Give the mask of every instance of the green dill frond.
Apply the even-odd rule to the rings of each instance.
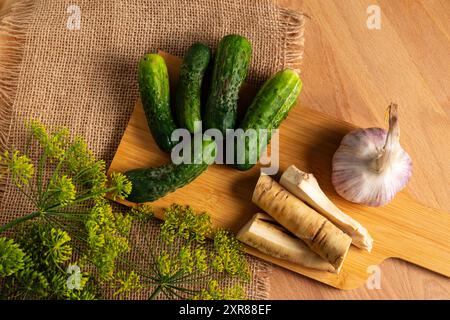
[[[76,196],[76,190],[71,178],[66,175],[62,175],[54,178],[50,181],[49,185],[48,192],[51,196],[51,199],[46,203],[51,204],[50,200],[55,203],[63,207],[66,206],[75,200]]]
[[[130,181],[126,178],[126,176],[121,173],[115,172],[113,172],[110,177],[110,187],[115,189],[111,192],[111,197],[114,199],[118,198],[120,199],[124,199],[130,194],[132,189],[132,185]]]
[[[246,295],[240,281],[246,281],[250,278],[247,260],[240,244],[230,232],[219,230],[213,234],[209,215],[205,213],[197,214],[191,207],[174,204],[164,210],[164,222],[160,224],[160,232],[161,242],[159,247],[152,246],[151,253],[152,260],[150,266],[136,272],[144,279],[143,283],[145,288],[152,288],[153,292],[148,299],[153,299],[163,293],[168,299],[190,299],[194,298],[203,299],[225,299],[242,298]],[[220,281],[227,279],[236,278],[237,284],[231,288],[220,289]],[[211,254],[207,249],[206,237],[209,237],[213,235],[214,239]]]
[[[184,273],[192,273],[194,269],[195,265],[194,256],[191,247],[187,245],[180,247],[179,256],[179,262],[180,266]]]
[[[69,243],[71,239],[67,232],[59,229],[51,228],[48,235],[42,235],[42,245],[47,249],[45,253],[45,259],[46,263],[52,263],[57,265],[62,264],[71,259],[72,253],[72,248]]]
[[[106,172],[106,166],[104,160],[97,160],[88,146],[85,140],[81,136],[76,136],[70,144],[68,145],[63,163],[68,172],[72,176],[74,183],[89,188],[94,192],[106,189],[107,179]]]
[[[66,148],[68,142],[70,138],[70,133],[68,129],[64,127],[62,128],[58,128],[54,133],[49,133],[45,127],[40,121],[36,120],[32,120],[28,122],[27,126],[30,132],[31,136],[37,140],[44,151],[44,153],[48,158],[56,160],[60,160],[64,158]]]
[[[160,224],[160,242],[151,244],[151,261],[139,271],[133,270],[131,262],[125,270],[118,270],[117,264],[130,249],[129,238],[134,218],[141,223],[149,222],[154,216],[153,207],[146,205],[136,206],[128,215],[113,211],[109,203],[105,198],[107,194],[113,198],[126,198],[132,190],[131,182],[121,173],[113,173],[107,178],[105,161],[96,159],[83,137],[76,136],[72,138],[67,127],[48,131],[41,122],[33,120],[27,124],[31,139],[37,141],[38,160],[34,164],[28,156],[17,151],[5,152],[0,156],[0,167],[9,173],[14,184],[33,205],[35,210],[0,227],[0,233],[20,225],[14,241],[0,237],[0,275],[4,284],[0,289],[0,296],[12,299],[93,299],[98,297],[98,288],[111,284],[116,290],[116,295],[124,295],[141,288],[154,288],[151,299],[162,293],[171,298],[207,297],[217,299],[231,299],[242,294],[242,287],[221,290],[218,280],[228,277],[235,277],[240,280],[248,280],[250,276],[246,259],[240,244],[231,233],[221,230],[213,232],[210,215],[203,213],[197,214],[191,207],[174,204],[164,210],[165,222]],[[213,249],[210,254],[206,238],[213,236]],[[91,271],[94,276],[80,270],[77,265]],[[72,276],[77,276],[77,285],[73,289]],[[78,274],[67,274],[73,265]]]
[[[29,259],[26,263],[26,268],[5,279],[5,283],[1,293],[7,297],[7,298],[12,300],[23,299],[46,299],[49,294],[49,282],[43,273],[35,269],[35,265]]]
[[[29,131],[33,138],[34,137],[41,145],[45,145],[48,141],[49,139],[49,135],[46,128],[45,127],[40,121],[35,119],[31,119],[25,126]]]
[[[74,175],[79,173],[85,169],[90,167],[95,161],[95,158],[92,153],[89,149],[87,143],[83,138],[79,136],[75,136],[73,140],[67,149],[65,163],[69,172]]]
[[[67,300],[84,300],[82,301],[91,300],[96,300],[99,298],[98,297],[95,291],[96,290],[73,290],[69,291],[67,298]]]
[[[243,287],[239,285],[235,285],[230,288],[225,289],[224,291],[223,300],[243,300],[247,298],[245,291]]]
[[[130,213],[129,213],[136,221],[145,222],[152,220],[154,217],[154,212],[153,207],[147,204],[140,204],[131,208]]]
[[[114,296],[125,296],[129,295],[133,291],[142,289],[141,280],[139,275],[134,271],[129,272],[123,271],[118,271],[114,278],[114,283],[112,286],[116,291],[114,292]]]
[[[196,265],[196,267],[199,271],[201,273],[205,273],[208,269],[208,255],[206,249],[202,246],[197,246],[194,251],[194,257]]]
[[[123,174],[113,173],[108,181],[104,160],[97,160],[83,138],[78,136],[72,138],[67,128],[59,128],[49,131],[40,121],[32,120],[26,125],[30,135],[29,150],[33,141],[37,141],[36,148],[39,156],[35,164],[26,156],[17,151],[6,152],[0,156],[0,167],[10,174],[13,182],[34,206],[34,211],[0,226],[0,233],[17,226],[23,226],[21,236],[16,239],[30,265],[16,272],[16,277],[8,277],[8,291],[12,297],[52,298],[56,297],[66,299],[88,298],[93,296],[83,290],[68,292],[66,282],[67,276],[64,270],[73,258],[73,250],[71,238],[75,239],[79,257],[98,274],[98,279],[103,283],[113,277],[117,258],[130,249],[128,239],[132,224],[133,215],[125,215],[113,212],[105,197],[108,193],[114,197],[123,198],[131,192],[131,184]],[[14,269],[2,262],[1,273],[10,274]],[[11,263],[15,262],[14,256],[10,253],[3,255]],[[31,293],[33,286],[37,293],[32,297]],[[24,224],[25,220],[34,223]]]
[[[11,152],[5,151],[0,157],[0,165],[6,168],[6,172],[10,173],[12,181],[16,186],[20,188],[29,184],[30,181],[34,175],[34,166],[32,162],[26,155],[22,155],[17,151]]]
[[[157,269],[158,273],[160,276],[162,281],[160,282],[164,283],[164,279],[170,278],[171,277],[175,275],[180,268],[180,264],[177,260],[172,258],[170,254],[166,251],[162,250],[161,254],[157,257],[156,262]]]
[[[215,280],[210,280],[206,288],[201,290],[201,292],[193,297],[193,300],[222,300],[223,295],[219,285],[217,281]]]
[[[53,268],[65,263],[72,257],[72,248],[70,243],[71,239],[67,232],[53,227],[47,224],[36,222],[23,225],[17,236],[18,242],[22,248],[24,248],[33,261],[33,263],[43,268]]]
[[[173,204],[164,210],[164,222],[161,228],[161,238],[168,243],[173,242],[176,236],[186,240],[195,240],[196,242],[203,243],[211,231],[211,220],[209,215],[205,213],[197,214],[190,206],[182,206],[177,204]]]
[[[201,292],[193,297],[193,300],[242,300],[246,298],[246,295],[242,286],[235,285],[230,288],[222,289],[219,284],[216,280],[211,280],[208,284],[207,288],[201,290]]]
[[[67,232],[54,228],[47,224],[36,222],[32,222],[21,226],[21,228],[16,236],[17,242],[23,252],[23,265],[21,269],[14,273],[4,278],[4,286],[0,290],[3,296],[9,299],[69,299],[94,298],[97,296],[91,281],[91,277],[86,273],[79,273],[79,287],[72,289],[68,287],[69,275],[65,271],[70,262],[73,258],[73,249],[71,245],[71,239]]]
[[[0,241],[0,278],[6,277],[11,275],[24,268],[24,259],[25,255],[19,245],[12,240],[1,236]]]
[[[89,259],[97,268],[101,279],[110,279],[113,275],[117,257],[129,250],[129,246],[127,236],[131,228],[131,217],[127,216],[115,215],[112,211],[111,206],[105,201],[96,203],[91,210],[85,224],[87,233],[88,255]]]
[[[115,227],[118,233],[119,234],[125,237],[127,237],[130,233],[132,227],[133,217],[129,215],[127,215],[117,212],[114,213],[115,223]]]
[[[219,272],[225,272],[233,276],[237,276],[245,281],[250,281],[250,273],[247,261],[242,249],[242,245],[229,231],[223,230],[218,230],[214,236],[214,245],[215,255],[213,259],[213,267]]]

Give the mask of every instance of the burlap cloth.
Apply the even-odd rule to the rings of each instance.
[[[224,34],[236,33],[249,37],[254,49],[248,82],[259,84],[274,72],[284,67],[299,68],[302,56],[304,19],[302,15],[278,7],[269,0],[252,1],[244,0],[190,0],[96,0],[59,1],[55,0],[18,1],[7,12],[3,12],[0,23],[0,150],[24,147],[24,122],[31,118],[37,118],[47,125],[63,125],[69,127],[72,132],[83,135],[97,156],[110,164],[138,96],[136,73],[138,59],[145,53],[161,49],[175,55],[183,56],[184,52],[192,42],[202,41],[214,47]],[[27,212],[30,208],[27,202],[9,183],[7,176],[0,183],[0,223],[4,223]],[[266,298],[268,293],[268,277],[271,266],[261,261],[250,258],[253,280],[247,288],[248,297],[254,299]],[[75,3],[81,9],[81,22],[79,31],[67,29],[68,7]],[[156,226],[149,226],[148,238],[156,238]]]

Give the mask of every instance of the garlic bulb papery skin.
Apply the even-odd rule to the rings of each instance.
[[[333,157],[332,166],[332,182],[338,194],[349,201],[370,206],[381,206],[390,202],[398,191],[405,187],[412,174],[412,162],[410,156],[404,151],[399,142],[400,132],[398,121],[397,105],[392,103],[389,107],[389,128],[388,132],[381,128],[358,129],[349,133],[343,138],[339,147]]]

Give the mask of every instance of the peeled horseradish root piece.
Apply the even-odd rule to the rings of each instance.
[[[273,219],[269,215],[262,213],[257,213],[252,218],[237,234],[237,239],[246,244],[270,256],[281,259],[309,268],[323,271],[336,272],[335,267],[315,253],[301,240],[295,237],[282,227]]]
[[[310,173],[305,173],[292,165],[281,175],[280,183],[283,187],[313,208],[338,227],[352,238],[352,244],[360,248],[365,249],[370,252],[373,244],[373,239],[365,228],[358,222],[340,210],[325,194],[321,189],[314,175]]]
[[[292,233],[303,241],[316,253],[335,267],[338,273],[342,266],[352,241],[350,237],[313,209],[284,189],[275,181],[267,175],[261,175],[258,181],[253,194],[252,201],[262,209],[272,216],[275,220]]]

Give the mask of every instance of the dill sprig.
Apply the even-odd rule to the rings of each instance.
[[[19,270],[23,269],[24,265],[24,258],[25,254],[19,246],[11,239],[3,237],[0,240],[0,278],[9,276],[13,274]]]
[[[145,288],[152,290],[149,299],[154,299],[161,294],[170,299],[243,299],[245,294],[241,284],[250,280],[250,273],[245,255],[239,243],[230,232],[223,230],[213,230],[210,217],[207,213],[197,214],[191,207],[174,204],[164,210],[164,221],[160,226],[160,243],[156,250],[154,245],[149,250],[150,261],[146,262],[149,266],[141,269],[135,267],[140,289]],[[228,278],[235,278],[238,283],[233,288],[221,290],[219,283]],[[213,245],[211,250],[207,250],[207,237],[213,237]]]
[[[5,257],[5,261],[17,263],[5,273],[1,272],[0,277],[4,282],[0,290],[0,297],[10,299],[76,299],[88,300],[98,298],[92,277],[86,273],[80,273],[78,286],[70,289],[67,284],[68,278],[66,270],[69,263],[73,266],[77,266],[78,262],[72,261],[72,240],[67,232],[52,227],[48,224],[34,222],[21,225],[15,239],[0,238],[0,257]],[[0,260],[0,269],[4,262]]]
[[[9,174],[13,185],[30,201],[34,208],[33,212],[28,213],[0,227],[0,233],[10,229],[28,220],[38,219],[41,223],[48,224],[56,229],[60,229],[84,245],[85,249],[82,253],[82,258],[95,266],[101,279],[111,279],[114,272],[115,262],[118,257],[129,250],[129,245],[127,237],[131,227],[132,217],[113,212],[111,207],[105,197],[108,193],[112,198],[125,198],[131,191],[131,183],[121,173],[114,173],[108,178],[105,172],[105,165],[104,161],[96,159],[83,138],[78,135],[72,138],[67,128],[60,128],[50,131],[38,121],[32,120],[27,125],[29,138],[24,154],[17,150],[10,152],[6,151],[0,157],[0,167],[5,168],[4,174]],[[33,162],[29,154],[37,154],[37,161]]]

